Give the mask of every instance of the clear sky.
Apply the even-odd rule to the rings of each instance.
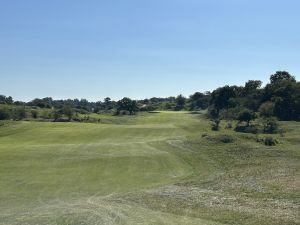
[[[30,100],[36,97],[52,96],[56,99],[65,98],[85,98],[89,100],[100,100],[107,96],[117,99],[126,96],[138,99],[155,96],[160,97],[182,94],[187,96],[197,91],[211,90],[221,85],[230,84],[240,85],[250,79],[259,79],[266,82],[269,76],[277,70],[286,70],[296,76],[300,74],[300,0],[120,0],[0,0],[0,94],[11,95],[18,100]]]

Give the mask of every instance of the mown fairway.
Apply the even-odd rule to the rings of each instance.
[[[281,143],[274,147],[268,147],[256,141],[256,136],[251,134],[242,134],[223,129],[219,132],[210,131],[209,122],[203,119],[201,114],[163,112],[142,114],[132,117],[114,117],[104,116],[99,124],[74,123],[26,122],[8,122],[0,126],[0,225],[52,225],[135,224],[188,224],[202,225],[207,224],[261,224],[266,225],[271,224],[284,225],[300,224],[299,212],[300,182],[300,124],[295,122],[281,123],[287,132],[282,136],[274,135]],[[230,144],[221,142],[224,132],[234,139]]]

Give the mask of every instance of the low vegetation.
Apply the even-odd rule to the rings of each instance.
[[[196,114],[185,112],[159,112],[157,113],[142,113],[132,116],[119,116],[105,115],[102,123],[52,123],[33,121],[3,121],[0,127],[0,203],[0,225],[28,224],[34,225],[123,224],[179,224],[211,225],[232,224],[296,225],[300,223],[299,210],[300,201],[299,174],[300,123],[292,122],[279,122],[286,131],[285,135],[273,134],[260,134],[238,133],[221,125],[218,132],[211,131],[209,122],[205,117],[204,112]],[[92,115],[95,119],[98,114]],[[271,144],[276,140],[276,145]]]
[[[280,71],[271,75],[269,84],[262,88],[262,81],[250,80],[243,86],[225,86],[208,93],[196,93],[187,98],[181,95],[176,97],[135,100],[124,98],[116,102],[106,97],[103,102],[90,102],[86,100],[55,100],[51,98],[35,99],[29,102],[14,101],[12,97],[0,95],[0,225],[88,225],[97,224],[110,225],[115,224],[196,225],[257,225],[293,225],[300,224],[299,210],[300,188],[300,135],[300,83],[288,72]]]

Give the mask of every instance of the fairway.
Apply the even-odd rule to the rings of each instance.
[[[204,119],[202,113],[194,114],[187,112],[160,112],[156,113],[141,113],[136,116],[108,116],[94,115],[101,119],[101,123],[63,123],[22,121],[16,122],[7,122],[0,126],[0,225],[57,225],[126,224],[130,225],[139,224],[151,225],[174,224],[216,225],[221,224],[299,224],[299,173],[300,123],[282,122],[288,132],[282,137],[275,135],[281,143],[274,147],[268,147],[256,142],[252,134],[238,134],[233,131],[225,131],[233,137],[233,143],[224,144],[218,141],[222,132],[212,132],[208,121]]]

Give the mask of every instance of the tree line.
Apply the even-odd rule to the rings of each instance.
[[[181,95],[175,97],[159,98],[155,97],[141,100],[133,100],[126,97],[118,101],[115,101],[108,97],[101,101],[91,102],[85,99],[80,99],[55,100],[50,97],[34,99],[28,102],[14,101],[11,96],[0,95],[0,120],[9,119],[19,120],[28,117],[35,118],[42,117],[57,120],[63,117],[71,121],[74,114],[105,113],[110,113],[116,115],[132,115],[139,111],[145,111],[170,110],[178,111],[183,110],[195,111],[200,110],[208,110],[208,116],[217,124],[220,119],[230,119],[250,121],[258,114],[264,117],[275,117],[281,120],[300,120],[300,84],[295,77],[285,71],[278,71],[270,76],[270,81],[266,86],[262,87],[262,82],[258,80],[249,80],[242,86],[231,86],[227,85],[210,92],[201,93],[197,92],[187,98]]]

